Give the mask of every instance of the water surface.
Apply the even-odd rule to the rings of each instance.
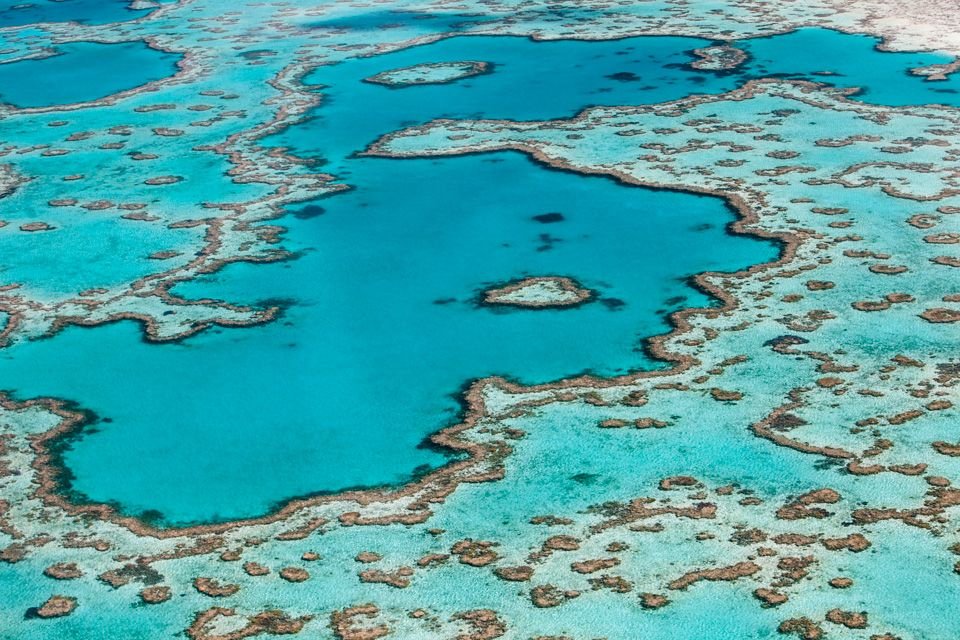
[[[177,69],[176,64],[181,56],[154,49],[141,40],[111,44],[92,42],[75,42],[57,45],[53,55],[0,64],[0,101],[21,108],[58,106],[96,100],[173,75]]]
[[[22,2],[18,0],[4,0],[0,5],[0,28],[21,26],[37,23],[64,22],[77,22],[85,24],[104,24],[135,19],[148,14],[150,9],[130,9],[130,0],[35,0],[31,2]]]
[[[272,265],[237,265],[176,290],[189,297],[210,296],[248,303],[280,298],[289,308],[281,321],[252,329],[209,331],[177,345],[146,345],[131,323],[93,329],[69,329],[55,339],[17,347],[4,355],[0,382],[22,396],[49,395],[73,398],[102,417],[97,433],[79,440],[65,454],[75,492],[98,501],[115,500],[125,513],[147,513],[163,524],[180,524],[256,515],[294,495],[397,483],[445,461],[438,452],[416,446],[431,432],[457,419],[457,391],[470,379],[498,373],[527,383],[544,382],[585,371],[607,376],[660,365],[641,351],[644,337],[667,331],[666,312],[711,301],[685,284],[690,275],[707,269],[733,270],[775,258],[772,245],[725,234],[733,214],[717,199],[624,186],[608,179],[547,170],[516,152],[408,161],[353,156],[382,133],[437,117],[532,119],[565,117],[593,104],[642,104],[727,91],[753,77],[776,73],[866,88],[858,98],[891,101],[908,94],[924,102],[947,86],[908,75],[907,68],[940,61],[936,56],[879,53],[872,39],[820,30],[747,42],[752,61],[731,74],[690,70],[690,50],[708,42],[681,38],[643,38],[603,42],[542,42],[510,37],[459,37],[382,56],[321,68],[307,77],[325,97],[310,119],[265,143],[286,146],[354,186],[353,191],[290,209],[287,246],[303,252],[298,260]],[[572,310],[498,312],[476,306],[476,295],[486,286],[516,277],[540,274],[570,275],[599,292],[600,301]],[[467,59],[494,62],[494,73],[449,84],[393,89],[361,82],[374,73],[414,64]],[[813,38],[836,56],[782,58],[777,38]]]

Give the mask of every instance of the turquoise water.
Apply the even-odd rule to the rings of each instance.
[[[56,55],[0,64],[0,101],[21,108],[42,107],[70,104],[95,100],[173,75],[180,56],[153,49],[141,40],[114,44],[91,42],[79,42],[56,45]]]
[[[877,53],[878,39],[817,28],[737,43],[751,56],[745,64],[731,72],[700,72],[690,69],[691,50],[709,45],[709,41],[676,37],[645,37],[611,41],[537,41],[521,37],[499,36],[456,37],[383,55],[317,69],[305,77],[303,82],[317,86],[325,98],[308,121],[267,141],[294,149],[295,154],[324,161],[325,170],[345,169],[342,160],[384,132],[437,118],[498,118],[514,120],[535,120],[568,117],[589,106],[645,104],[672,101],[697,93],[716,94],[730,91],[752,78],[782,76],[861,89],[854,99],[895,106],[927,103],[960,104],[957,76],[935,83],[907,73],[912,68],[948,62],[948,55],[924,53]],[[454,86],[432,85],[395,89],[356,81],[382,71],[433,62],[448,62],[460,60],[481,60],[494,63],[496,72],[457,82]],[[797,58],[798,49],[822,52],[815,58]],[[360,25],[378,24],[388,18],[365,16]]]
[[[181,287],[179,293],[251,301],[276,296],[295,301],[282,320],[259,328],[208,332],[177,345],[146,345],[133,324],[67,331],[56,339],[17,347],[10,365],[0,365],[0,380],[23,397],[44,394],[74,398],[113,423],[96,425],[102,432],[79,441],[65,459],[78,478],[73,487],[95,499],[116,499],[131,513],[154,508],[175,523],[256,515],[280,499],[311,492],[404,481],[415,467],[443,463],[439,453],[416,447],[425,436],[457,418],[456,392],[467,379],[500,373],[528,382],[546,382],[588,369],[607,376],[656,365],[638,351],[643,337],[664,331],[663,311],[710,302],[686,286],[683,277],[705,269],[734,268],[769,259],[776,253],[769,244],[724,236],[723,225],[733,218],[719,200],[630,188],[602,178],[587,179],[543,169],[517,154],[438,161],[367,160],[355,176],[361,188],[323,202],[325,214],[288,221],[294,245],[312,247],[298,261],[271,265],[236,265],[209,280]],[[567,273],[600,292],[602,301],[573,310],[496,312],[475,306],[474,297],[483,286],[522,274]],[[547,212],[563,212],[565,222],[544,225],[532,217]],[[428,174],[432,189],[409,188]],[[642,236],[658,238],[653,247],[637,243]]]
[[[629,187],[606,178],[590,178],[544,169],[520,154],[483,155],[443,160],[356,159],[350,156],[379,135],[424,115],[549,116],[576,111],[594,68],[596,97],[622,91],[614,100],[640,100],[645,83],[606,78],[624,69],[622,51],[651,70],[651,101],[684,95],[700,83],[665,67],[696,41],[658,38],[626,48],[617,43],[533,43],[526,39],[466,38],[331,68],[321,116],[290,135],[326,148],[330,167],[355,189],[299,208],[286,218],[290,248],[305,251],[298,260],[272,265],[239,265],[175,291],[187,297],[211,296],[247,303],[274,297],[293,302],[281,321],[259,328],[207,332],[180,345],[146,345],[133,324],[67,331],[56,339],[16,347],[0,370],[0,381],[22,396],[51,395],[77,399],[107,421],[65,453],[75,490],[95,500],[116,500],[129,514],[155,510],[164,523],[183,523],[257,515],[283,499],[312,492],[402,482],[417,468],[443,464],[442,454],[417,445],[429,434],[457,419],[459,388],[470,379],[498,373],[532,384],[587,371],[609,376],[662,365],[643,354],[643,338],[666,331],[665,313],[686,306],[712,303],[685,283],[688,277],[703,270],[733,270],[776,257],[775,246],[726,235],[724,227],[734,216],[719,199]],[[481,289],[521,275],[569,274],[600,293],[600,301],[574,310],[497,312],[475,305]],[[490,86],[472,80],[425,91],[395,91],[362,83],[363,77],[404,63],[397,58],[476,57],[493,46],[504,59]],[[594,50],[572,85],[569,74],[552,73]],[[516,96],[517,85],[543,83],[541,101]],[[562,222],[543,223],[534,218],[545,213],[562,213]],[[530,49],[542,46],[548,57],[530,58]],[[265,468],[251,481],[250,468]]]
[[[811,28],[772,37],[747,40],[736,44],[750,55],[750,59],[741,71],[746,74],[763,77],[778,76],[802,79],[844,87],[859,87],[863,89],[853,98],[861,101],[892,106],[913,105],[930,103],[960,106],[960,80],[955,73],[942,81],[930,81],[908,73],[910,69],[936,64],[950,63],[951,57],[943,54],[910,52],[884,52],[880,55],[876,48],[880,41],[870,36],[845,34],[835,31]]]
[[[352,15],[338,16],[334,10],[331,15],[304,25],[307,29],[344,29],[356,32],[373,31],[381,32],[400,26],[406,29],[415,29],[425,34],[454,32],[488,21],[473,15],[450,13],[438,13],[383,9],[361,13],[352,13]]]
[[[871,160],[916,161],[916,171],[877,171],[918,194],[950,186],[949,174],[924,172],[926,161],[949,172],[949,147],[925,145],[897,156],[876,149],[951,135],[937,111],[831,110],[773,96],[705,103],[686,115],[629,115],[629,130],[677,127],[681,132],[618,136],[612,121],[596,132],[555,124],[516,135],[570,146],[556,151],[593,167],[627,166],[644,142],[682,145],[699,137],[713,147],[673,156],[690,186],[721,157],[747,160],[714,172],[752,184],[767,196],[766,228],[810,228],[816,235],[793,266],[744,285],[745,309],[697,323],[719,333],[702,347],[702,366],[663,381],[695,381],[689,390],[656,389],[642,408],[559,401],[498,423],[525,433],[505,460],[502,480],[461,485],[419,526],[337,526],[337,509],[307,509],[285,522],[231,529],[220,536],[143,537],[96,518],[73,518],[35,496],[29,438],[57,423],[45,410],[0,411],[8,471],[0,484],[0,548],[16,543],[0,555],[0,640],[178,638],[201,611],[220,605],[238,613],[208,630],[217,635],[239,630],[247,616],[266,609],[314,617],[297,637],[332,638],[331,611],[374,602],[392,637],[460,637],[470,630],[453,617],[465,609],[494,609],[512,638],[561,637],[670,639],[777,638],[781,621],[803,615],[824,626],[824,637],[960,639],[960,621],[942,614],[958,596],[953,508],[929,531],[894,521],[862,526],[849,513],[859,507],[910,509],[929,504],[932,475],[957,481],[960,459],[934,453],[932,440],[954,441],[955,406],[895,427],[888,417],[950,396],[956,325],[925,323],[916,313],[954,292],[951,270],[928,263],[958,247],[922,242],[932,233],[957,231],[956,216],[942,215],[932,231],[904,223],[958,199],[924,202],[892,198],[877,185],[854,188],[817,180]],[[731,73],[690,70],[695,38],[648,38],[583,44],[472,36],[318,69],[308,77],[322,101],[305,122],[263,144],[288,146],[317,167],[294,166],[254,152],[256,168],[332,172],[351,191],[289,207],[282,242],[297,258],[269,265],[236,264],[175,290],[179,295],[284,306],[276,322],[248,329],[215,328],[178,343],[148,344],[134,322],[79,328],[0,350],[0,386],[23,398],[44,394],[66,397],[97,413],[82,437],[61,441],[76,499],[113,500],[122,511],[168,526],[262,514],[287,497],[357,485],[399,483],[448,459],[419,445],[428,433],[457,419],[461,386],[478,376],[498,373],[526,382],[553,380],[585,369],[601,376],[664,366],[642,352],[643,338],[666,330],[666,312],[712,302],[686,282],[698,269],[729,269],[773,258],[777,246],[725,233],[733,214],[718,199],[631,187],[600,177],[551,170],[514,151],[403,161],[355,155],[380,134],[436,117],[563,118],[590,104],[636,104],[732,90],[754,76],[789,75],[846,86],[864,84],[859,100],[932,102],[950,99],[952,82],[926,82],[906,69],[943,61],[936,56],[878,53],[873,39],[812,30],[742,43],[753,59]],[[201,56],[202,74],[108,106],[5,117],[1,125],[6,161],[31,180],[3,200],[0,277],[46,305],[70,298],[80,287],[113,286],[190,259],[205,228],[167,229],[170,222],[219,213],[196,203],[251,201],[267,194],[272,185],[230,182],[225,157],[202,149],[262,123],[279,104],[263,83],[300,54],[334,58],[370,51],[355,44],[404,40],[482,16],[400,14],[381,10],[401,3],[221,3],[191,0],[157,20],[95,30],[56,26],[57,37],[107,38],[156,36]],[[456,11],[496,12],[518,31],[612,34],[635,25],[681,31],[761,30],[738,0],[723,5],[747,21],[737,26],[705,3],[691,3],[688,18],[669,0],[597,8],[525,2],[509,8],[469,2]],[[798,388],[810,404],[792,411],[806,423],[783,434],[813,444],[890,450],[864,458],[878,464],[929,463],[921,475],[853,475],[839,461],[773,444],[749,428]],[[573,276],[598,292],[598,299],[580,308],[542,312],[477,306],[479,291],[513,277],[546,273]],[[392,89],[364,84],[363,77],[400,66],[466,57],[493,62],[493,73],[443,86]],[[173,597],[157,607],[140,603],[138,580],[116,590],[98,578],[105,570],[143,560]],[[450,560],[425,569],[416,560],[468,538],[493,542],[501,559],[484,569]],[[623,514],[618,502],[654,507],[717,504],[716,517],[653,516],[594,534],[593,524]],[[704,582],[676,592],[667,583],[685,572],[749,559],[765,566],[760,575],[734,582]],[[822,486],[843,494],[825,519],[782,520],[781,504]],[[781,531],[832,536],[861,531],[873,544],[862,554],[778,540]],[[361,550],[383,554],[373,570],[416,567],[409,589],[362,582]],[[50,199],[143,203],[156,222],[121,221],[124,208],[43,207]],[[911,272],[898,278],[871,274],[872,260],[840,257],[847,248],[887,253]],[[919,298],[876,315],[852,310],[853,299],[877,299],[896,289]],[[78,598],[77,611],[56,621],[35,619],[36,608],[55,593]],[[531,588],[548,583],[581,596],[545,610],[531,603]],[[615,568],[581,576],[573,562],[610,556],[613,540],[628,547]],[[869,612],[869,628],[855,632],[823,620],[831,608]],[[347,32],[292,29],[327,9],[372,13],[325,22]],[[665,429],[600,429],[599,421],[615,417],[668,420]],[[210,599],[191,584],[198,575],[240,586],[235,596]],[[11,57],[48,40],[41,28],[10,31]],[[769,340],[795,331],[815,358],[778,354]],[[578,536],[580,550],[530,556],[558,533]],[[788,148],[816,172],[770,177]],[[302,540],[277,535],[319,514],[332,522]],[[526,584],[499,580],[492,569],[522,564],[536,569]],[[396,143],[398,148],[464,145],[439,133]],[[785,570],[789,556],[811,557],[810,574],[791,585]],[[695,475],[708,489],[660,490],[661,478]],[[790,597],[782,606],[764,607],[752,590],[772,584]],[[860,134],[883,140],[827,149],[814,140]],[[83,577],[54,581],[43,569],[75,561]],[[601,575],[621,576],[633,585],[628,594],[595,587]],[[304,566],[312,577],[294,586],[276,575],[283,566]],[[653,612],[639,606],[643,592],[665,593],[673,602]],[[740,402],[714,402],[711,387],[744,392]],[[183,175],[175,186],[148,186],[147,177]],[[807,312],[824,325],[808,333],[795,328]],[[22,223],[51,222],[54,231],[25,234]],[[921,367],[889,365],[897,353],[926,362]],[[244,562],[261,562],[272,574],[247,576]],[[850,589],[834,589],[826,581],[841,574],[854,580]],[[810,213],[820,205],[850,210],[832,218]],[[537,525],[540,513],[571,519],[570,524]],[[169,248],[183,255],[160,263],[146,256]],[[742,353],[748,361],[717,370],[716,362]],[[809,279],[835,282],[830,291],[808,291]],[[712,130],[709,122],[757,124],[751,127]],[[180,127],[181,137],[153,135],[157,127]],[[150,297],[129,301],[130,308],[154,310]],[[817,360],[820,352],[834,356],[843,373]],[[819,379],[829,374],[846,380],[838,389]],[[82,546],[95,540],[110,542],[107,552]],[[224,549],[242,551],[242,561],[229,562]],[[137,152],[158,154],[154,161],[134,161]],[[726,140],[754,147],[736,154]],[[739,546],[761,531],[769,540]],[[160,102],[176,108],[134,111]]]
[[[718,199],[622,186],[613,181],[548,170],[518,154],[502,153],[433,160],[388,160],[353,156],[381,134],[434,117],[536,119],[568,116],[591,104],[651,104],[696,93],[729,91],[765,67],[769,73],[821,72],[822,59],[771,68],[765,57],[776,55],[776,38],[749,43],[753,61],[736,73],[696,72],[688,68],[689,52],[707,41],[664,37],[602,42],[539,42],[513,37],[463,37],[316,70],[306,79],[323,91],[323,101],[308,121],[265,142],[294,149],[355,188],[347,193],[305,204],[284,218],[289,248],[303,252],[297,260],[271,265],[237,265],[176,290],[186,297],[212,296],[239,302],[281,301],[288,308],[282,320],[260,328],[209,331],[177,345],[147,345],[131,323],[66,331],[56,339],[18,346],[4,355],[0,383],[22,397],[50,395],[74,399],[100,416],[96,434],[73,442],[64,455],[76,493],[170,525],[256,515],[295,495],[400,482],[445,460],[441,453],[417,446],[430,433],[457,419],[457,391],[470,379],[497,373],[528,383],[550,381],[586,370],[604,376],[659,366],[642,352],[642,338],[665,331],[667,311],[710,301],[686,285],[686,277],[705,269],[733,270],[774,258],[774,245],[724,234],[732,215]],[[600,293],[600,301],[573,310],[496,312],[475,305],[476,296],[485,286],[524,275],[569,274]],[[866,85],[868,98],[884,98],[887,83],[926,102],[922,87],[945,87],[906,74],[905,67],[942,61],[935,57],[890,58],[872,51],[871,39],[823,31],[814,36],[854,58],[869,49],[874,65],[862,76],[846,66],[843,82]],[[465,59],[493,61],[495,72],[455,83],[394,90],[361,82],[374,73],[418,63]],[[545,213],[562,213],[563,221],[546,224],[535,219]]]
[[[382,135],[403,126],[441,117],[464,118],[488,117],[515,120],[532,120],[568,117],[591,105],[647,104],[679,99],[694,93],[720,93],[734,89],[741,81],[734,77],[694,71],[685,65],[693,60],[687,51],[709,44],[703,40],[673,37],[652,37],[608,42],[566,41],[537,42],[527,38],[496,36],[473,36],[453,38],[380,56],[355,60],[339,65],[319,68],[303,80],[323,91],[323,104],[312,112],[312,119],[266,142],[290,147],[299,155],[327,160],[324,167],[356,185],[349,172],[361,166],[349,156]],[[445,85],[430,85],[397,89],[361,82],[365,78],[386,70],[433,62],[445,62],[461,60],[480,60],[494,63],[494,72]]]
[[[72,21],[87,24],[104,24],[114,22],[131,20],[148,14],[149,10],[129,8],[130,0],[36,0],[32,2],[23,2],[16,0],[6,0],[0,3],[0,28],[21,26],[35,23],[62,22]]]

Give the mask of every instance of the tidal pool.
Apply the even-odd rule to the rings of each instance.
[[[177,70],[177,63],[182,57],[178,54],[169,53],[150,47],[144,40],[120,43],[76,42],[57,45],[53,55],[0,64],[0,102],[20,108],[48,107],[93,101],[173,75]]]
[[[599,42],[536,42],[523,38],[470,36],[322,68],[306,77],[325,97],[309,120],[265,142],[310,158],[355,188],[290,210],[286,247],[303,252],[297,260],[270,265],[237,265],[176,289],[184,297],[214,297],[239,302],[283,301],[289,307],[281,320],[255,329],[209,331],[176,345],[147,345],[130,322],[94,329],[71,328],[55,339],[15,346],[0,361],[0,383],[22,397],[49,395],[73,399],[99,416],[92,433],[69,442],[62,453],[69,487],[77,500],[113,501],[121,510],[168,526],[259,515],[292,496],[398,483],[444,462],[442,453],[418,446],[426,436],[458,418],[457,391],[470,379],[498,373],[526,383],[545,382],[586,371],[606,376],[660,366],[642,351],[643,338],[666,331],[665,313],[682,307],[708,305],[711,301],[687,285],[687,277],[704,270],[734,270],[774,259],[778,250],[770,243],[728,235],[724,228],[734,217],[720,199],[624,186],[610,179],[549,170],[517,153],[498,153],[442,159],[389,160],[354,156],[381,134],[436,117],[530,119],[566,117],[591,104],[643,104],[729,90],[769,68],[765,57],[777,38],[747,44],[753,58],[733,73],[700,72],[689,68],[690,52],[708,41],[661,37]],[[937,56],[899,58],[875,51],[869,39],[823,31],[824,41],[876,61],[867,75],[844,65],[845,77],[815,76],[843,55],[804,60],[772,71],[868,87],[865,96],[881,99],[885,85],[924,87],[944,87],[907,74],[906,67],[942,61]],[[598,301],[574,309],[493,311],[475,304],[482,288],[524,275],[566,275],[599,292]],[[362,82],[376,73],[419,63],[480,59],[495,64],[495,72],[449,84],[392,89]]]

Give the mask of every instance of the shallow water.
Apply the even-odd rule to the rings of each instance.
[[[80,439],[64,455],[76,492],[96,501],[115,500],[125,513],[145,513],[168,525],[252,516],[293,495],[405,481],[415,470],[443,463],[440,453],[417,447],[424,437],[456,419],[456,392],[466,380],[502,373],[527,383],[550,381],[586,370],[605,376],[659,365],[638,350],[643,338],[666,330],[664,312],[710,301],[686,285],[685,278],[704,269],[733,270],[772,259],[777,251],[768,243],[724,235],[732,215],[718,199],[628,187],[608,180],[546,170],[518,154],[504,153],[435,160],[385,160],[352,156],[383,133],[436,117],[538,119],[570,116],[587,105],[659,103],[699,92],[720,93],[763,73],[801,73],[821,82],[824,59],[793,61],[814,67],[771,66],[777,37],[748,43],[753,60],[735,73],[693,72],[689,52],[707,41],[661,37],[602,42],[536,42],[523,38],[470,36],[318,69],[306,81],[320,85],[324,99],[311,120],[267,141],[315,159],[355,189],[298,208],[282,221],[289,229],[286,246],[305,252],[298,260],[272,265],[238,265],[176,290],[186,297],[211,296],[244,303],[279,298],[293,303],[282,320],[258,329],[208,331],[179,345],[146,345],[132,324],[67,331],[56,339],[15,347],[0,367],[0,383],[22,396],[51,395],[75,399],[104,418],[96,435]],[[827,80],[868,86],[864,98],[926,97],[945,85],[906,75],[905,68],[942,61],[938,56],[889,57],[872,50],[872,39],[817,31],[818,43],[877,61],[866,74],[853,76],[862,66],[837,66],[847,75]],[[494,312],[474,304],[483,287],[522,275],[571,275],[600,293],[601,301],[571,310]],[[374,73],[418,63],[468,59],[494,62],[494,73],[443,85],[393,89],[361,82]],[[534,215],[562,212],[564,221],[544,225]]]

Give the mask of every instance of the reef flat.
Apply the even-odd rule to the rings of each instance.
[[[536,276],[525,278],[502,286],[486,290],[483,294],[483,303],[490,305],[505,305],[528,308],[551,308],[576,306],[588,301],[594,296],[593,292],[581,286],[573,279],[561,276]]]
[[[367,82],[400,88],[401,87],[428,84],[443,84],[493,71],[488,63],[481,61],[464,61],[462,62],[452,62],[425,64],[382,72],[366,79]]]
[[[955,90],[960,10],[935,0],[895,6],[872,0],[585,3],[427,2],[340,3],[183,1],[108,5],[68,0],[0,8],[0,70],[18,84],[0,88],[0,308],[3,312],[0,419],[0,638],[168,638],[222,640],[279,635],[325,638],[678,638],[775,638],[950,639],[960,634],[951,606],[960,594],[957,404],[960,307],[960,96]],[[400,91],[366,80],[380,77],[402,83]]]

